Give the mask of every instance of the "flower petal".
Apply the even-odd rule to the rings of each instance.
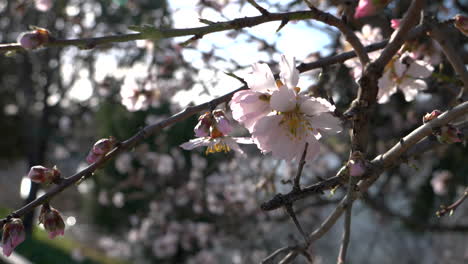
[[[425,81],[421,80],[415,80],[407,78],[406,78],[404,82],[401,83],[399,87],[402,92],[403,92],[405,99],[407,102],[412,101],[414,100],[418,92],[427,88]]]
[[[248,75],[245,79],[250,89],[254,91],[261,92],[268,92],[268,90],[272,91],[277,89],[276,83],[272,72],[270,68],[267,64],[263,63],[254,63],[252,66],[253,73]]]
[[[210,138],[206,137],[202,137],[204,138],[196,138],[182,144],[179,146],[186,150],[191,150],[197,147],[203,146],[207,146],[211,144]]]
[[[282,86],[276,91],[272,93],[270,100],[270,104],[271,108],[277,111],[282,112],[287,112],[293,110],[296,106],[296,94],[294,90],[290,89],[289,90],[286,86]]]
[[[297,86],[299,79],[299,71],[296,69],[295,64],[295,57],[289,58],[288,59],[285,55],[281,55],[281,60],[279,64],[280,68],[280,78],[283,83],[290,89],[294,88]]]
[[[332,112],[335,110],[335,106],[334,106],[329,102],[326,99],[317,97],[312,97],[302,102],[300,106],[300,111],[306,115],[311,116],[319,115],[321,113],[328,112]]]
[[[424,61],[420,60],[416,60],[412,63],[411,63],[406,73],[408,75],[415,78],[426,78],[430,76],[432,74],[433,68],[430,64]]]
[[[266,100],[260,100],[260,97],[265,95],[264,94],[257,92],[249,90],[243,90],[235,93],[231,101],[230,106],[232,113],[233,119],[241,123],[251,132],[252,132],[254,126],[257,121],[264,116],[266,116],[271,110],[269,102]]]
[[[337,133],[342,131],[340,120],[336,117],[334,116],[330,113],[321,113],[320,115],[314,116],[310,118],[311,122],[313,128],[319,129],[321,131],[333,133]]]

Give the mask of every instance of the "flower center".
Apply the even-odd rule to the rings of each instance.
[[[304,118],[304,114],[300,112],[298,105],[294,110],[289,112],[278,112],[282,115],[282,119],[279,124],[287,129],[288,133],[292,140],[302,140],[304,136],[306,136],[309,131],[313,131],[314,129],[308,120]]]
[[[230,151],[231,150],[229,146],[225,143],[222,141],[220,141],[212,145],[209,145],[206,150],[205,154],[207,155],[211,153],[223,152],[224,151],[226,153]]]

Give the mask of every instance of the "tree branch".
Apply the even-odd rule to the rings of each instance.
[[[90,38],[74,39],[53,39],[44,45],[44,47],[56,47],[75,46],[86,49],[91,49],[100,45],[144,39],[161,39],[185,36],[199,36],[200,38],[207,34],[217,32],[229,30],[237,30],[242,28],[251,27],[261,24],[274,21],[282,21],[286,20],[291,21],[313,19],[320,21],[327,24],[332,23],[327,16],[325,17],[320,13],[312,11],[296,11],[298,12],[276,13],[270,13],[266,15],[233,19],[233,20],[222,22],[216,22],[206,26],[181,29],[161,29],[150,26],[140,26],[130,27],[140,32],[140,33],[125,34]],[[0,44],[0,52],[15,51],[25,51],[18,43],[10,43],[8,44]]]

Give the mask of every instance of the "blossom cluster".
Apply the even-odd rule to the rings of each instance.
[[[426,82],[422,79],[430,77],[434,69],[432,65],[440,63],[440,51],[434,45],[422,44],[411,42],[405,44],[401,50],[397,53],[385,67],[383,75],[378,81],[378,85],[379,89],[377,98],[379,103],[383,104],[388,102],[391,96],[399,90],[403,93],[406,101],[413,101],[418,93],[427,88]],[[364,25],[361,32],[356,32],[357,36],[364,45],[367,45],[382,41],[383,37],[379,28],[373,28],[368,25]],[[344,62],[351,70],[352,76],[357,79],[361,77],[362,72],[359,60],[356,58]],[[371,60],[377,59],[380,55],[382,51],[375,51],[368,54]],[[392,28],[397,29],[399,26],[400,20],[391,20]],[[342,42],[346,50],[350,50],[350,46],[343,39]]]
[[[240,91],[233,95],[230,105],[233,118],[244,126],[251,134],[251,139],[242,139],[243,143],[255,143],[264,154],[271,153],[274,157],[289,161],[300,158],[307,143],[308,146],[306,160],[311,161],[316,157],[320,148],[318,141],[324,135],[330,133],[336,133],[341,131],[340,122],[333,114],[335,107],[323,98],[312,97],[304,93],[300,93],[300,89],[297,85],[299,80],[299,73],[296,68],[294,58],[288,58],[282,55],[280,65],[280,79],[275,80],[272,72],[268,65],[263,63],[256,63],[252,65],[253,73],[246,78],[249,89]],[[208,146],[207,153],[218,152],[232,147],[227,139],[233,140],[226,136],[233,130],[226,120],[224,115],[219,112],[212,112],[201,116],[195,130],[197,138],[181,145],[184,149],[191,149],[198,146]]]

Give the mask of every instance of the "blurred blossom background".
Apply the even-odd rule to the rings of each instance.
[[[185,47],[179,45],[190,37],[148,41],[126,42],[89,49],[73,47],[55,47],[0,57],[0,217],[36,198],[46,190],[25,178],[32,165],[58,166],[64,176],[69,176],[86,167],[86,155],[97,139],[113,136],[120,140],[127,139],[145,126],[165,119],[191,105],[202,103],[236,89],[243,84],[224,73],[232,72],[241,77],[249,73],[251,63],[263,61],[275,68],[282,53],[294,56],[300,62],[309,62],[347,50],[336,30],[318,22],[308,20],[290,23],[276,34],[280,22],[273,22],[246,29],[209,34]],[[205,155],[204,148],[186,152],[178,146],[192,138],[198,115],[151,136],[128,153],[124,153],[76,187],[69,188],[50,202],[62,213],[66,225],[65,236],[51,241],[37,222],[37,212],[23,219],[29,236],[10,259],[0,258],[0,263],[182,263],[194,264],[229,263],[258,263],[274,250],[302,239],[284,210],[262,212],[259,205],[277,193],[289,191],[298,165],[263,156],[254,145],[242,145],[248,156],[243,158],[234,152]],[[467,152],[463,144],[440,146],[386,172],[362,199],[356,202],[349,255],[350,263],[468,263],[467,204],[462,205],[451,217],[437,218],[435,214],[441,204],[449,204],[461,195],[468,182]],[[54,37],[61,39],[95,37],[129,32],[128,25],[150,24],[159,27],[182,28],[204,26],[198,19],[221,21],[260,14],[246,0],[85,0],[30,0],[14,1],[0,0],[0,43],[11,43],[31,25],[48,29]],[[438,108],[443,110],[458,92],[455,80],[445,81],[454,75],[444,56],[435,63],[436,73],[428,79],[428,88],[409,104],[400,92],[391,97],[388,103],[377,108],[370,148],[371,157],[383,152],[419,125],[424,114]],[[333,98],[337,108],[343,110],[355,96],[357,90],[352,75],[352,62],[303,73],[298,86],[314,95]],[[347,132],[325,139],[319,157],[305,167],[302,180],[306,186],[333,175],[348,159],[349,142]],[[335,192],[311,197],[296,204],[295,209],[305,230],[316,229],[345,193],[340,189]],[[388,18],[400,18],[411,1],[395,0],[381,13],[355,21],[352,27],[359,31],[365,23],[380,29],[378,39],[388,38],[392,31]],[[336,259],[342,232],[340,221],[330,232],[310,247],[315,263],[330,263]],[[442,19],[449,18],[468,9],[467,1],[427,1],[427,10]],[[285,12],[308,9],[303,1],[257,0],[269,12]],[[338,16],[341,1],[317,0],[311,2],[321,9]],[[466,37],[453,30],[451,40],[464,58],[468,57]],[[233,135],[245,136],[248,132],[236,123]],[[463,224],[464,228],[455,230],[443,227]],[[429,38],[421,38],[420,45],[431,45]],[[220,109],[229,109],[224,103]]]

